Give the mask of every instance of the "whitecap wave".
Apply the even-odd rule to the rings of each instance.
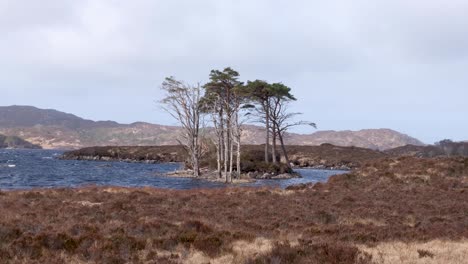
[[[0,168],[4,167],[5,168],[14,168],[17,166],[14,164],[0,164]]]

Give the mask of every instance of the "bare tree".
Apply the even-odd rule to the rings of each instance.
[[[286,149],[284,140],[287,132],[291,127],[306,125],[316,128],[316,124],[312,122],[304,121],[295,121],[295,117],[303,113],[289,112],[288,109],[289,103],[293,100],[290,98],[284,98],[276,97],[273,101],[274,107],[271,115],[270,115],[272,123],[276,129],[276,131],[272,132],[278,136],[285,161],[288,167],[291,167],[290,162],[288,154]]]
[[[211,117],[211,121],[213,125],[215,134],[211,139],[216,148],[217,172],[219,178],[223,177],[222,176],[222,172],[224,163],[224,138],[225,134],[224,127],[225,120],[224,113],[222,105],[222,101],[219,94],[212,92],[208,91],[202,99],[202,108],[203,112],[207,114]]]
[[[244,122],[247,120],[244,118],[239,118],[243,108],[243,104],[246,100],[242,87],[238,87],[234,93],[234,98],[232,101],[234,112],[232,135],[233,140],[236,145],[236,176],[240,179],[241,171],[241,141]]]
[[[180,144],[184,146],[188,153],[190,158],[190,162],[193,169],[193,175],[197,178],[200,174],[200,160],[202,149],[200,145],[200,131],[202,123],[201,116],[201,107],[202,89],[199,83],[195,86],[188,85],[181,81],[177,80],[173,77],[167,77],[160,88],[166,92],[166,97],[161,102],[165,110],[181,124],[182,128],[182,132],[178,140]]]
[[[215,141],[215,145],[217,149],[217,172],[220,179],[222,175],[222,167],[225,159],[224,154],[224,120],[222,108],[220,104],[220,100],[216,98],[215,105],[215,109],[212,113],[212,119],[217,137]]]
[[[274,83],[270,85],[270,90],[269,107],[268,111],[270,120],[272,124],[272,130],[271,130],[273,141],[273,146],[272,150],[273,154],[273,162],[276,162],[276,138],[278,137],[280,141],[282,151],[287,165],[290,166],[289,158],[286,149],[284,142],[284,137],[287,130],[292,127],[297,126],[304,125],[308,125],[316,127],[315,123],[308,122],[304,121],[294,121],[294,117],[301,114],[299,113],[292,113],[288,112],[288,107],[289,103],[297,100],[291,93],[291,88],[281,83]]]

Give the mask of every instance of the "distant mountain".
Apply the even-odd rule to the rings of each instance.
[[[413,145],[424,145],[421,141],[409,136],[390,129],[363,129],[365,130],[353,131],[320,131],[307,135],[300,135],[294,134],[289,137],[288,143],[296,145],[319,145],[323,143],[328,143],[340,146],[355,146],[382,150],[394,148],[410,144]]]
[[[121,124],[111,121],[95,121],[83,119],[74,115],[52,110],[41,109],[29,106],[9,106],[0,108],[0,133],[19,136],[44,148],[52,148],[73,149],[91,146],[125,146],[172,145],[177,143],[174,135],[181,131],[179,127],[161,125],[138,122],[131,124]],[[292,145],[319,145],[323,143],[328,143],[341,146],[352,146],[384,150],[409,144],[416,145],[424,145],[419,140],[389,129],[368,129],[357,131],[319,131],[312,134],[299,134],[289,133],[286,137],[286,143]],[[243,134],[243,143],[248,144],[263,144],[264,129],[251,125],[246,125]]]
[[[9,136],[1,135],[0,133],[0,148],[19,148],[36,149],[40,149],[41,147],[37,145],[32,144],[18,137],[13,136]]]
[[[428,157],[436,157],[445,156],[443,157],[452,156],[461,156],[468,157],[468,142],[460,142],[447,141],[433,145],[420,146],[408,145],[386,150],[383,152],[392,156],[401,156]]]
[[[74,115],[57,111],[58,110],[46,109],[41,109],[30,106],[8,106],[4,107],[0,106],[0,128],[32,127],[37,125],[46,126],[57,126],[69,129],[90,129],[100,127],[116,127],[121,126],[117,123],[112,121],[101,121],[97,122],[80,118]]]

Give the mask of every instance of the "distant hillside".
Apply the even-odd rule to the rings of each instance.
[[[9,136],[1,135],[0,133],[0,148],[19,148],[36,149],[40,149],[41,147],[37,145],[32,144],[18,137],[13,136]]]
[[[111,121],[95,121],[83,119],[74,115],[52,110],[41,109],[29,106],[9,106],[0,108],[0,133],[18,136],[46,148],[74,149],[92,146],[136,146],[169,145],[177,144],[175,136],[180,129],[176,127],[139,122],[131,124],[121,124]],[[308,135],[289,133],[286,138],[286,143],[290,145],[319,145],[323,143],[328,143],[340,146],[352,146],[384,150],[409,144],[418,145],[424,145],[419,140],[389,129],[369,129],[357,131],[319,131]],[[248,144],[264,144],[263,138],[264,130],[260,127],[249,125],[243,131],[243,143]]]
[[[453,156],[461,156],[468,157],[468,142],[454,142],[449,140],[445,140],[438,143],[434,145],[420,146],[408,145],[399,147],[392,149],[385,150],[384,153],[393,156],[409,156],[430,158],[434,157]]]
[[[352,131],[319,131],[309,135],[301,135],[293,134],[288,139],[288,144],[299,145],[319,145],[323,143],[328,143],[339,146],[352,146],[383,150],[411,144],[412,145],[424,145],[422,142],[409,136],[390,129],[364,129],[366,130]]]
[[[101,121],[97,122],[80,118],[74,115],[57,111],[58,110],[46,109],[41,109],[30,106],[10,106],[4,107],[0,106],[0,128],[34,127],[38,125],[45,126],[57,126],[69,129],[87,129],[101,127],[116,127],[120,126],[118,123],[110,121]]]

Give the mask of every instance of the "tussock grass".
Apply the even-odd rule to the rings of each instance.
[[[436,240],[432,240],[428,242],[413,242],[409,243],[397,242],[390,242],[380,243],[373,247],[363,246],[359,248],[371,256],[375,263],[382,264],[425,264],[448,263],[466,263],[468,259],[468,240],[452,241]]]

